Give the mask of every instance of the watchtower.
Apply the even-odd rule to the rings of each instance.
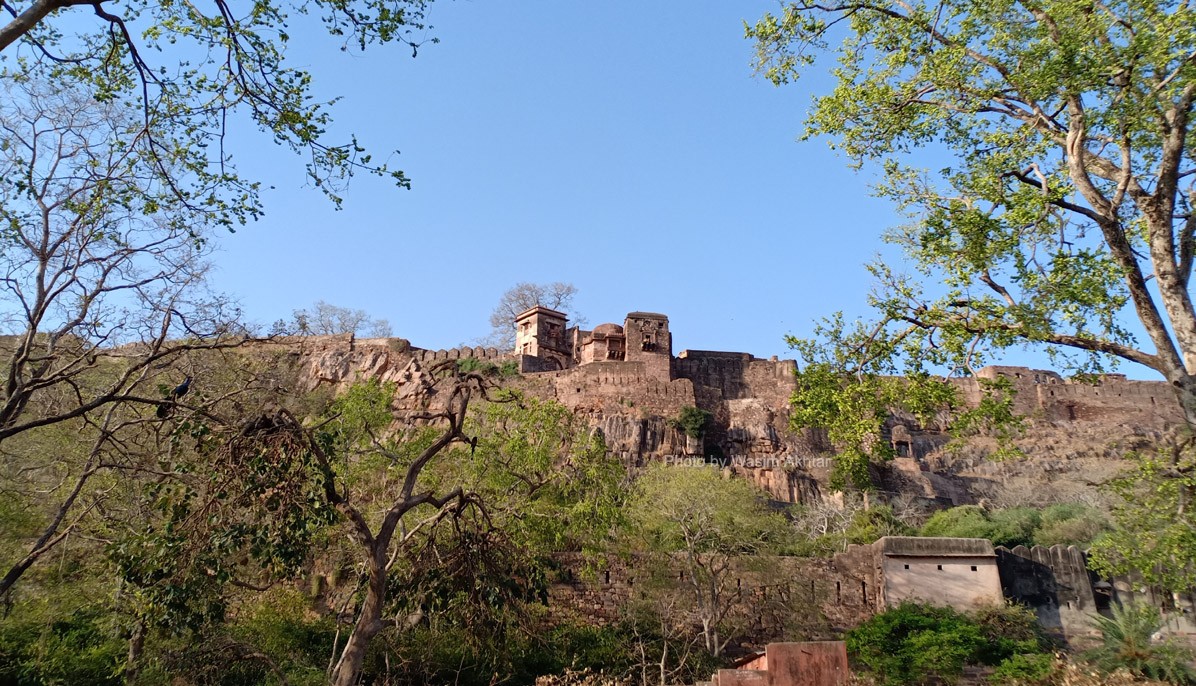
[[[624,328],[626,352],[625,359],[630,362],[643,362],[647,371],[665,380],[671,380],[671,371],[672,351],[668,317],[662,314],[645,312],[632,312],[627,315]]]
[[[566,332],[567,316],[563,313],[540,306],[535,306],[516,316],[516,353],[553,361],[561,370],[570,367],[572,360],[572,349],[568,342]]]

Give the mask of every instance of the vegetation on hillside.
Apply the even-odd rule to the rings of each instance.
[[[1028,546],[1075,545],[1086,548],[1111,528],[1106,518],[1100,511],[1086,505],[1072,503],[1054,505],[1040,509],[1025,507],[991,510],[975,506],[962,506],[935,512],[919,530],[921,536],[987,538],[995,545],[1010,547],[1021,545]]]
[[[983,608],[966,613],[943,607],[906,602],[873,617],[847,633],[846,639],[849,655],[882,684],[919,684],[937,680],[953,683],[968,665],[984,665],[1002,668],[1007,672],[1037,664],[1041,660],[1049,660],[1052,646],[1041,632],[1032,612],[1015,606]]]

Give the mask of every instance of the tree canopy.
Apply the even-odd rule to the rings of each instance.
[[[382,318],[372,319],[367,311],[334,305],[321,300],[316,302],[311,308],[295,310],[290,323],[280,320],[274,324],[274,331],[281,333],[290,332],[302,335],[332,335],[352,333],[365,337],[389,337],[393,334],[388,320]]]
[[[424,17],[427,0],[352,0],[348,2],[260,2],[243,8],[221,0],[208,3],[109,2],[105,0],[32,0],[26,4],[3,2],[8,21],[0,27],[0,76],[7,81],[31,80],[76,88],[81,95],[129,111],[139,124],[120,138],[127,143],[140,142],[147,167],[158,173],[175,202],[195,213],[193,219],[232,228],[260,214],[259,182],[239,175],[227,141],[230,128],[254,125],[277,143],[305,156],[309,180],[339,204],[342,184],[358,170],[390,176],[399,186],[409,186],[406,176],[376,163],[355,139],[330,141],[331,101],[316,97],[310,72],[291,63],[285,55],[296,21],[318,22],[347,49],[363,50],[372,44],[403,43],[415,50],[428,38]]]
[[[835,90],[815,98],[805,137],[826,137],[856,165],[878,164],[884,176],[876,191],[902,208],[908,221],[887,231],[884,239],[900,247],[915,273],[909,274],[880,259],[869,266],[877,284],[869,302],[878,314],[874,322],[849,324],[839,315],[818,326],[818,340],[793,341],[807,362],[794,400],[798,421],[833,417],[850,475],[860,481],[883,418],[879,405],[927,410],[929,371],[969,375],[995,350],[1021,344],[1041,345],[1076,372],[1099,372],[1124,359],[1151,368],[1173,386],[1188,426],[1155,454],[1139,455],[1138,468],[1110,486],[1122,503],[1115,508],[1116,531],[1098,540],[1094,558],[1108,572],[1136,571],[1175,589],[1191,583],[1192,546],[1189,507],[1196,464],[1192,432],[1196,427],[1196,316],[1189,285],[1196,254],[1196,168],[1191,121],[1196,88],[1196,16],[1186,2],[1050,0],[1034,3],[892,0],[821,4],[800,0],[764,17],[746,31],[756,41],[759,67],[778,85],[793,80],[829,51],[838,58]],[[981,414],[1011,420],[1007,392],[991,386]],[[884,381],[883,374],[908,373],[912,381]],[[897,385],[917,392],[892,393]]]
[[[932,362],[957,372],[974,370],[988,350],[1021,343],[1044,344],[1056,352],[1076,352],[1075,366],[1092,372],[1117,357],[1151,367],[1177,387],[1190,422],[1196,422],[1196,317],[1188,287],[1196,250],[1190,117],[1196,90],[1196,41],[1192,11],[1186,3],[1049,1],[1041,3],[945,1],[933,3],[897,1],[830,3],[792,2],[747,29],[757,45],[759,67],[778,85],[796,78],[822,54],[832,51],[839,60],[833,92],[816,97],[805,136],[826,136],[855,163],[877,162],[884,173],[877,191],[903,208],[909,220],[884,236],[902,248],[917,274],[905,274],[879,260],[870,267],[878,282],[872,301],[881,323],[844,334],[858,370],[879,353],[906,352],[913,369]],[[1137,342],[1125,317],[1136,317],[1149,341]]]
[[[769,509],[763,494],[744,479],[725,476],[716,467],[679,467],[659,463],[651,465],[637,479],[626,509],[633,544],[641,551],[662,556],[662,565],[670,564],[674,554],[683,572],[682,593],[689,597],[693,614],[701,624],[704,647],[712,655],[719,656],[736,633],[731,625],[744,593],[738,584],[732,584],[734,557],[774,554],[792,539],[792,529],[784,515]]]
[[[878,429],[873,402],[853,403],[859,383],[875,383],[882,375],[970,375],[997,350],[1018,345],[1042,346],[1076,372],[1099,372],[1125,359],[1151,368],[1173,385],[1189,426],[1196,426],[1196,316],[1188,286],[1196,250],[1196,169],[1190,121],[1196,89],[1196,19],[1186,2],[1048,0],[1036,3],[892,0],[819,3],[790,1],[746,29],[757,46],[757,65],[776,85],[793,81],[829,53],[837,58],[834,90],[815,97],[804,137],[825,137],[855,165],[876,164],[883,176],[875,191],[901,208],[906,220],[883,235],[902,250],[911,271],[880,259],[869,265],[876,284],[869,301],[877,316],[868,323],[831,317],[816,330],[816,340],[794,342],[807,361],[799,383],[834,414],[863,417],[869,437]],[[1007,393],[990,387],[989,416],[1008,414]],[[925,410],[928,394],[888,394]],[[851,449],[867,442],[847,432]],[[849,471],[861,475],[858,459]]]

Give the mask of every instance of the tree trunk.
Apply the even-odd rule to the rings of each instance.
[[[1181,374],[1170,380],[1184,416],[1189,431],[1196,432],[1196,376]]]
[[[369,643],[383,628],[382,613],[385,601],[386,583],[386,559],[375,551],[371,556],[370,577],[360,615],[350,635],[332,676],[330,683],[334,686],[354,686],[358,680],[364,661]]]
[[[712,621],[709,617],[703,617],[702,619],[704,644],[708,653],[717,657],[717,645],[718,643],[716,631]]]
[[[141,654],[143,650],[146,628],[144,620],[138,619],[136,622],[129,640],[125,672],[125,684],[136,684],[139,675],[140,667],[139,663]]]

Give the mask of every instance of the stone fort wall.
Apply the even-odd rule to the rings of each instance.
[[[925,579],[925,565],[906,572],[897,564],[882,573],[880,543],[854,546],[830,559],[784,557],[746,558],[736,561],[726,587],[742,592],[741,602],[747,607],[743,638],[757,644],[776,639],[833,639],[886,608],[886,598],[894,589],[910,587],[933,589],[936,582]],[[995,548],[1001,592],[1006,600],[1030,607],[1045,630],[1071,647],[1086,648],[1097,639],[1092,616],[1108,612],[1111,603],[1149,604],[1164,612],[1164,633],[1196,646],[1196,595],[1164,593],[1130,578],[1116,578],[1104,584],[1089,570],[1085,554],[1074,546],[1048,546]],[[654,563],[644,558],[609,558],[595,571],[577,554],[557,555],[558,579],[549,590],[549,614],[558,621],[577,621],[598,624],[618,622],[632,605],[653,593],[647,576]],[[988,588],[977,585],[973,597],[959,596],[951,604],[961,609],[992,603]],[[947,539],[917,539],[934,548]],[[670,573],[681,575],[682,565],[673,562]],[[794,627],[792,614],[801,614],[805,621]],[[943,567],[959,558],[943,556]],[[948,602],[932,594],[930,602]]]
[[[736,561],[725,585],[729,594],[741,593],[743,639],[758,645],[771,640],[793,636],[796,631],[804,638],[834,638],[876,613],[876,590],[870,555],[844,555],[832,559],[782,557],[744,558]],[[642,601],[658,591],[650,576],[653,563],[644,558],[609,557],[594,569],[578,554],[564,553],[556,556],[558,580],[550,586],[548,598],[549,615],[554,620],[604,625],[618,622],[637,601]],[[673,563],[670,572],[678,582],[682,581],[682,564]]]
[[[1153,421],[1181,422],[1182,416],[1173,391],[1167,382],[1130,380],[1119,374],[1107,374],[1087,381],[1064,379],[1054,372],[1019,367],[989,366],[978,371],[977,377],[981,379],[1006,378],[1016,392],[1015,409],[1025,415],[1050,421],[1093,421],[1111,419],[1130,421],[1145,418]],[[968,404],[978,403],[983,396],[979,381],[972,379],[962,379],[955,382]]]
[[[996,548],[1004,596],[1032,609],[1043,627],[1069,644],[1085,645],[1093,641],[1096,631],[1091,619],[1094,614],[1107,612],[1113,603],[1150,605],[1162,611],[1165,620],[1164,633],[1196,646],[1196,593],[1166,593],[1133,577],[1117,577],[1104,582],[1089,570],[1086,555],[1075,546],[1056,545],[1050,547],[1036,546],[1032,547]]]

